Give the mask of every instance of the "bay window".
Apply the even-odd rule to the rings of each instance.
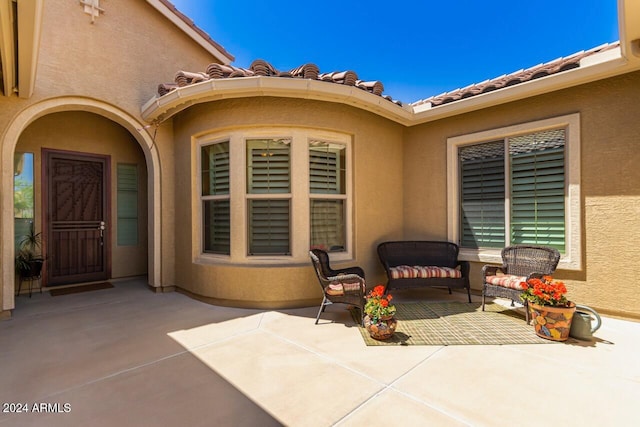
[[[293,128],[263,128],[205,135],[197,139],[195,164],[199,165],[199,190],[201,205],[196,211],[196,223],[203,227],[194,231],[194,236],[200,236],[200,248],[194,254],[195,259],[204,262],[228,262],[277,264],[308,261],[308,249],[318,247],[334,253],[334,259],[349,259],[351,255],[351,230],[350,139],[348,135],[332,132]]]

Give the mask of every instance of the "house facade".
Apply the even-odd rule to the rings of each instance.
[[[566,281],[571,299],[610,314],[640,319],[640,300],[632,276],[640,251],[632,243],[640,233],[639,126],[636,101],[640,95],[640,26],[640,7],[632,0],[619,0],[620,43],[605,46],[500,79],[408,105],[383,97],[380,82],[361,82],[351,73],[322,73],[310,64],[282,72],[259,60],[246,69],[231,66],[232,57],[165,0],[89,2],[36,1],[27,3],[1,0],[3,94],[0,98],[2,278],[2,317],[9,317],[15,306],[17,280],[13,261],[19,234],[32,225],[43,236],[44,284],[49,287],[146,275],[152,291],[178,291],[214,304],[245,307],[278,308],[318,304],[322,296],[308,258],[309,247],[326,247],[335,266],[359,264],[366,271],[368,284],[385,281],[376,253],[377,243],[390,240],[449,240],[461,245],[461,257],[472,262],[471,285],[481,290],[480,270],[485,263],[499,263],[500,247],[530,240],[559,247],[563,255],[556,277]],[[20,197],[33,193],[31,206]]]

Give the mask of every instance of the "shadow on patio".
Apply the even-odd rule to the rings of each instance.
[[[273,311],[238,309],[207,305],[177,293],[151,294],[142,279],[115,283],[112,289],[53,297],[46,293],[18,297],[13,319],[0,323],[0,400],[3,404],[0,425],[155,425],[294,425],[428,425],[537,425],[541,422],[595,425],[601,424],[634,425],[636,400],[640,397],[640,369],[635,360],[640,347],[640,324],[606,318],[593,343],[540,345],[503,345],[366,347],[345,305],[329,306],[319,325],[314,325],[317,307]],[[46,413],[15,413],[16,404],[49,404]],[[396,298],[451,298],[446,293],[399,295]]]

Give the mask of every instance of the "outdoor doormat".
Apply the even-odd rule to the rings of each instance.
[[[107,282],[101,282],[103,283],[98,283],[80,286],[57,289],[50,290],[51,296],[58,296],[79,293],[106,289],[115,287],[111,283]]]
[[[506,307],[496,304],[487,304],[483,313],[481,303],[443,302],[418,302],[414,303],[395,303],[397,311],[395,317],[398,321],[397,328],[392,338],[382,341],[376,340],[370,337],[368,332],[362,325],[358,328],[367,346],[401,345],[491,345],[514,344],[546,344],[555,342],[538,337],[535,333],[533,326],[525,324],[524,316]],[[352,310],[354,319],[358,318],[357,310]]]

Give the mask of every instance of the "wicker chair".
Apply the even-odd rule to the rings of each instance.
[[[514,301],[519,300],[522,290],[520,283],[534,277],[540,277],[553,274],[560,260],[560,254],[558,250],[548,247],[532,245],[515,245],[503,248],[502,254],[503,266],[487,265],[482,267],[483,282],[482,305],[483,312],[485,307],[485,296],[508,298],[512,300],[512,306]],[[527,325],[530,321],[527,301],[524,302]]]
[[[356,307],[360,310],[361,323],[363,323],[364,315],[365,294],[366,290],[363,269],[359,267],[352,267],[338,270],[334,270],[330,267],[328,253],[319,249],[312,249],[310,252],[310,257],[323,292],[323,300],[317,315],[315,324],[318,323],[321,313],[325,311],[326,306],[336,303],[348,304]]]

